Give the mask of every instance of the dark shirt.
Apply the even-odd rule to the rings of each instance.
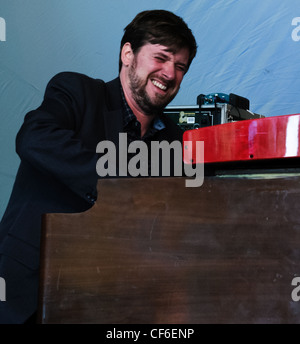
[[[141,127],[140,123],[129,106],[126,100],[122,87],[121,88],[121,92],[123,103],[123,128],[125,133],[127,133],[128,143],[129,143],[135,140],[142,140],[146,142],[151,140],[159,130],[165,129],[165,125],[162,120],[159,116],[155,117],[150,127],[146,133],[142,138],[141,135]]]
[[[146,143],[148,149],[148,153],[147,164],[146,170],[148,170],[148,176],[151,176],[151,141],[154,141],[157,133],[161,130],[165,129],[166,127],[162,119],[158,116],[155,117],[151,124],[151,125],[143,137],[141,137],[141,125],[126,101],[124,93],[121,86],[121,92],[123,104],[122,103],[123,109],[123,129],[124,133],[127,133],[127,145],[129,146],[131,142],[138,140],[138,141],[142,141]],[[128,151],[127,156],[128,161],[135,156],[135,153],[129,153]],[[139,160],[136,167],[141,168],[140,162]]]

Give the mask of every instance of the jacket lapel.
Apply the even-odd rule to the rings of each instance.
[[[107,83],[106,84],[106,93],[105,97],[107,103],[108,111],[104,113],[104,121],[106,136],[107,140],[112,141],[118,148],[119,138],[119,133],[123,131],[123,118],[122,107],[121,90],[121,86],[119,78],[117,78]]]

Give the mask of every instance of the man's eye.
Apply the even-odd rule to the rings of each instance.
[[[164,62],[165,60],[165,58],[158,56],[156,56],[155,59],[159,61]]]
[[[184,72],[185,72],[186,69],[185,66],[180,65],[176,65],[177,70]]]

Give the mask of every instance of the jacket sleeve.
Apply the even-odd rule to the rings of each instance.
[[[25,117],[24,122],[16,138],[16,150],[22,161],[25,160],[41,172],[60,181],[75,193],[84,198],[87,202],[92,203],[96,202],[97,192],[96,190],[97,182],[96,164],[97,160],[96,147],[87,147],[83,138],[82,125],[84,120],[89,120],[84,118],[86,110],[86,100],[85,93],[87,92],[83,79],[74,73],[60,73],[53,78],[48,84],[45,92],[44,99],[40,107],[28,113]]]

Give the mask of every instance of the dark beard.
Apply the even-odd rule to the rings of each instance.
[[[130,69],[129,73],[130,87],[134,101],[136,102],[145,115],[156,115],[162,113],[163,109],[173,100],[176,94],[168,98],[163,97],[158,94],[157,96],[157,100],[155,103],[151,100],[146,91],[147,79],[145,83],[139,78],[135,72],[136,68],[136,62],[134,62]]]

